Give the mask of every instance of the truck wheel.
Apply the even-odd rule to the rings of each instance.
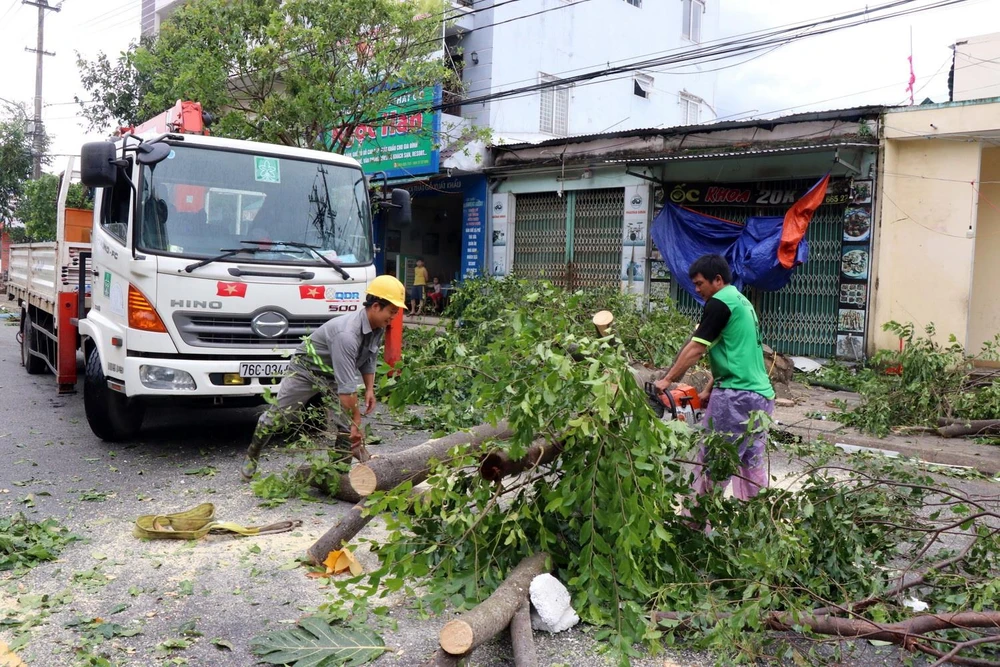
[[[141,403],[129,399],[124,395],[107,387],[107,379],[103,371],[101,360],[96,348],[89,353],[86,366],[84,388],[84,404],[86,417],[93,432],[101,439],[110,442],[118,442],[131,440],[137,435],[143,422],[145,409]]]
[[[25,309],[23,320],[22,342],[21,347],[22,363],[29,375],[37,375],[46,373],[49,368],[43,359],[30,353],[38,350],[37,339],[38,333],[34,330],[31,317]]]

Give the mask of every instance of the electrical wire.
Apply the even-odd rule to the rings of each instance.
[[[635,62],[625,65],[603,69],[553,81],[540,82],[532,85],[466,98],[460,104],[477,104],[505,98],[513,98],[552,88],[559,88],[620,73],[630,73],[657,66],[694,61],[709,61],[755,51],[768,46],[786,43],[890,19],[963,3],[969,0],[942,0],[915,8],[905,9],[881,16],[870,17],[871,11],[878,11],[910,4],[916,0],[896,0],[873,10],[858,12],[775,31],[765,39],[755,42],[751,40],[735,40],[707,48],[697,48],[676,55]],[[437,111],[454,104],[440,104],[425,108],[424,111]],[[814,29],[824,25],[860,17],[865,18],[851,22]],[[800,32],[807,30],[804,34],[792,35],[787,33]]]

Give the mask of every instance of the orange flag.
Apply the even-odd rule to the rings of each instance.
[[[830,174],[828,173],[792,206],[785,214],[780,243],[778,249],[778,261],[784,269],[794,268],[798,247],[805,235],[812,218],[816,210],[824,201],[829,183]]]

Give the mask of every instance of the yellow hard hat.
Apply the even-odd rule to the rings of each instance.
[[[405,287],[398,279],[390,275],[383,275],[375,277],[369,285],[367,291],[368,295],[383,299],[398,307],[402,308],[406,311],[405,296]]]

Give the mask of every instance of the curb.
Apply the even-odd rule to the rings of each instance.
[[[1000,447],[989,445],[974,445],[960,439],[946,440],[939,446],[932,446],[886,439],[881,439],[845,433],[819,432],[813,428],[786,426],[784,430],[809,442],[814,442],[820,437],[835,444],[842,444],[876,450],[885,453],[894,452],[906,457],[915,458],[926,463],[972,468],[984,474],[992,476],[1000,474]]]

